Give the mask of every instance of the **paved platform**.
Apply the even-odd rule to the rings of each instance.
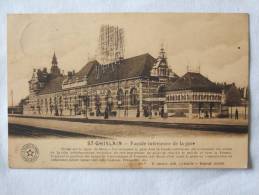
[[[221,131],[225,132],[244,133],[248,133],[248,120],[219,119],[197,119],[175,118],[169,118],[165,119],[161,118],[155,118],[151,119],[147,118],[113,118],[105,119],[96,117],[92,117],[87,119],[84,117],[54,117],[40,116],[12,115],[11,118],[25,118],[40,119],[60,121],[80,122],[83,123],[94,124],[121,125],[151,127],[161,128],[182,129],[194,130],[207,131]]]
[[[98,120],[102,121],[103,120],[122,121],[126,121],[151,122],[149,121],[153,122],[174,123],[181,123],[188,124],[186,123],[193,124],[208,124],[237,125],[248,125],[248,119],[243,119],[243,118],[236,120],[233,118],[203,118],[205,119],[199,118],[195,118],[191,119],[184,117],[171,117],[165,118],[157,117],[153,116],[152,118],[146,117],[138,117],[140,118],[134,117],[109,117],[107,120],[102,117],[88,116],[87,119],[91,120]],[[55,116],[35,115],[27,115],[13,114],[9,114],[9,116],[20,117],[29,117],[46,118],[50,118],[61,119],[59,118],[66,119],[86,119],[85,115],[69,116]]]
[[[83,134],[89,137],[93,137],[111,138],[111,139],[120,137],[124,138],[135,137],[133,138],[140,137],[151,138],[164,137],[168,138],[183,137],[228,137],[230,138],[247,136],[247,133],[240,133],[225,131],[218,131],[206,130],[205,127],[202,131],[198,130],[191,130],[184,128],[184,126],[172,128],[167,126],[168,127],[163,127],[151,125],[150,126],[144,125],[136,125],[114,124],[88,123],[80,121],[61,120],[51,119],[43,118],[45,119],[37,118],[13,117],[9,117],[9,125],[10,131],[14,136],[17,132],[25,136],[32,134],[41,137],[48,136],[52,135],[51,131],[53,131],[53,135],[59,135],[57,131],[64,132],[71,132],[79,134]],[[70,136],[69,134],[65,134],[65,136]]]

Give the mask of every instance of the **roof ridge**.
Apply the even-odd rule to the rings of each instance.
[[[136,56],[133,56],[128,58],[122,59],[125,60],[135,58],[136,58],[147,55],[152,57],[153,59],[154,57],[152,55],[147,52]]]
[[[143,74],[144,73],[146,68],[147,68],[146,65],[147,67],[146,63],[147,65],[147,56],[144,60],[144,64],[143,69],[141,73],[142,76]],[[145,55],[149,55],[147,54],[143,54],[143,56]]]
[[[179,78],[169,86],[168,85],[168,90],[172,90],[187,89],[202,89],[207,90],[212,89],[212,88],[216,90],[217,87],[216,86],[215,82],[214,82],[210,80],[206,77],[200,73],[194,72],[195,73],[188,72],[183,75],[183,76]]]
[[[118,70],[120,74],[120,79],[135,78],[135,77],[146,76],[150,73],[150,70],[154,64],[155,58],[148,53],[145,53],[140,55],[131,57],[123,60],[115,67],[113,68],[119,68]],[[101,64],[95,58],[94,60],[88,61],[80,70],[76,72],[76,76],[79,76],[87,74],[88,76],[88,83],[89,85],[107,82],[112,82],[118,80],[117,71],[111,71],[111,69],[107,69],[105,73],[100,76],[102,77],[96,77],[96,64]],[[56,90],[61,90],[62,88],[62,81],[68,77],[65,75],[62,77],[58,77],[60,78],[50,80],[47,84],[43,90],[41,90],[41,93],[51,93],[55,91]]]

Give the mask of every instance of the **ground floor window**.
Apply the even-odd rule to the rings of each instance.
[[[133,105],[137,105],[138,103],[137,89],[136,88],[132,88],[130,91],[130,104]]]
[[[118,107],[120,107],[124,105],[124,93],[122,89],[119,89],[117,93],[117,95]]]

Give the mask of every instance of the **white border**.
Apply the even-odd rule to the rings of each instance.
[[[130,0],[117,0],[112,1],[90,0],[86,1],[82,0],[23,0],[14,0],[10,1],[2,0],[0,2],[0,114],[0,194],[35,194],[39,195],[52,194],[133,194],[149,195],[156,194],[196,194],[200,195],[217,194],[254,195],[259,194],[259,132],[258,128],[259,108],[259,65],[259,1],[253,0],[176,0],[172,1],[168,0],[158,0],[148,1],[140,0],[136,1]],[[13,170],[8,168],[7,149],[8,144],[7,123],[7,78],[6,17],[7,13],[70,13],[72,12],[76,13],[93,12],[244,12],[250,14],[250,37],[251,55],[250,78],[251,100],[251,110],[250,155],[252,168],[247,170],[174,170],[109,170],[91,170],[87,169],[83,170]]]

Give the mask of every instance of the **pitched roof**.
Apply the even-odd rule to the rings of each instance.
[[[42,90],[40,90],[39,94],[43,94],[52,93],[62,90],[62,84],[63,80],[67,77],[63,76],[58,76],[56,77],[51,79],[47,81],[46,85],[45,86]]]
[[[57,59],[55,53],[55,51],[52,59],[52,64],[58,64]]]
[[[214,83],[207,78],[202,75],[203,74],[192,72],[187,72],[186,74],[179,78],[174,82],[173,83],[169,83],[166,87],[166,90],[169,91],[185,90],[204,91],[220,91],[220,88]]]
[[[99,64],[99,62],[95,60],[93,61],[91,61],[86,64],[80,71],[76,73],[76,76],[80,76],[78,77],[88,75],[94,66]]]
[[[100,83],[113,81],[130,78],[144,76],[150,76],[150,71],[155,63],[155,59],[149,54],[145,54],[137,56],[126,59],[122,59],[120,62],[104,65],[100,65],[98,61],[94,60],[89,62],[79,71],[74,75],[77,77],[83,77],[88,75],[88,84],[96,84]],[[62,90],[62,82],[69,77],[60,75],[54,78],[50,77],[45,86],[39,93],[40,94],[51,93],[56,92]],[[97,74],[99,74],[98,76],[97,78]]]
[[[116,63],[107,64],[105,65],[101,65],[96,61],[91,62],[81,69],[77,74],[81,76],[88,74],[88,82],[91,86],[91,84],[96,84],[100,83],[113,81],[130,78],[142,76],[149,76],[155,60],[150,54],[144,54],[142,55],[141,55],[126,59],[124,59]]]

